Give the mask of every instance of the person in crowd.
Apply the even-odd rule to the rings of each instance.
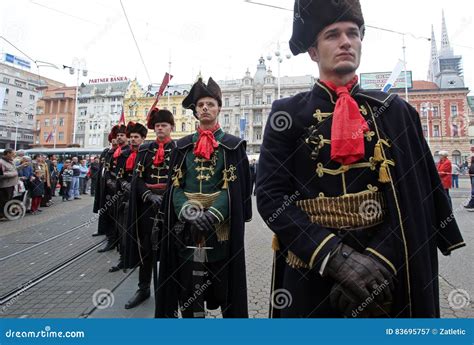
[[[472,157],[471,158],[471,163],[469,167],[468,173],[470,178],[471,184],[471,198],[468,204],[463,207],[465,207],[467,211],[474,212],[474,156]]]
[[[452,166],[452,188],[458,189],[459,187],[459,176],[461,172],[461,170],[459,166],[455,163],[453,163]]]
[[[5,218],[4,210],[5,204],[13,198],[14,189],[18,182],[18,172],[16,167],[14,163],[15,155],[15,151],[11,149],[5,149],[1,158],[0,159],[0,219]]]
[[[81,172],[78,157],[73,157],[71,163],[71,167],[73,171],[72,181],[71,184],[69,192],[69,200],[80,199],[80,176]]]
[[[30,179],[28,186],[29,192],[32,200],[31,203],[31,214],[35,215],[43,211],[39,209],[41,202],[45,192],[44,186],[45,184],[43,181],[43,170],[38,169]]]
[[[51,197],[55,197],[56,195],[56,189],[58,182],[59,176],[58,161],[55,159],[51,161],[50,173],[51,179]]]
[[[73,171],[71,167],[71,162],[70,160],[66,160],[63,165],[62,169],[59,175],[59,182],[61,187],[60,192],[61,197],[62,195],[62,201],[69,201],[69,198],[71,187],[73,175]]]
[[[95,157],[93,161],[90,165],[88,173],[88,177],[89,177],[91,181],[90,194],[91,196],[95,196],[95,192],[97,187],[97,181],[98,179],[100,166],[100,162],[99,157]]]
[[[80,188],[80,194],[86,194],[88,178],[87,176],[89,169],[87,166],[87,161],[84,159],[80,161],[80,167],[79,165],[80,173],[79,178],[80,184],[79,182]]]
[[[440,159],[437,165],[437,170],[441,180],[444,190],[448,197],[451,208],[452,210],[452,202],[449,191],[452,187],[452,164],[448,157],[449,153],[446,151],[440,151],[439,153]]]

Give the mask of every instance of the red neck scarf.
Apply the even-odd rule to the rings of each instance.
[[[117,158],[121,155],[122,151],[122,146],[124,145],[119,145],[114,152],[113,157],[115,159],[119,159]]]
[[[198,130],[199,137],[197,141],[194,149],[194,153],[197,157],[202,158],[209,160],[211,156],[214,151],[218,146],[218,144],[214,136],[214,132],[220,128],[220,125],[217,123],[215,127],[210,130],[204,130],[199,127]]]
[[[126,171],[132,171],[134,167],[137,154],[138,150],[138,148],[133,148],[132,146],[131,151],[131,152],[126,162]]]
[[[166,144],[170,142],[172,139],[169,137],[168,136],[165,140],[161,141],[160,142],[157,138],[156,142],[159,146],[154,158],[153,164],[156,166],[158,166],[164,162],[165,156],[165,152],[164,148]]]
[[[338,162],[344,165],[350,165],[362,159],[365,155],[364,136],[363,134],[369,130],[368,124],[360,113],[358,105],[349,92],[358,82],[358,78],[356,75],[350,82],[343,86],[337,86],[329,81],[322,81],[325,85],[337,94],[338,98],[335,106],[331,131],[331,160]]]

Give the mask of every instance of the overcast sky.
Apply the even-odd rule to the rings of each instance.
[[[79,1],[57,0],[17,0],[0,2],[0,34],[16,45],[31,58],[60,65],[70,65],[75,57],[85,59],[89,73],[88,78],[81,78],[81,82],[87,82],[89,78],[115,76],[136,77],[142,85],[161,82],[163,75],[168,69],[168,61],[172,61],[171,69],[175,83],[191,83],[200,70],[205,77],[211,76],[218,80],[241,78],[248,67],[253,75],[259,57],[273,54],[279,40],[283,55],[289,54],[288,43],[292,27],[292,12],[250,4],[242,0],[176,0],[172,1],[122,0],[123,4],[144,59],[146,70],[142,63],[127,23],[119,0],[83,0]],[[406,37],[407,67],[414,72],[414,79],[426,80],[431,44],[424,37],[430,37],[432,23],[440,48],[442,8],[445,12],[449,36],[455,54],[462,55],[466,86],[474,89],[474,6],[471,0],[431,1],[408,0],[390,1],[361,0],[366,24],[409,33]],[[391,71],[402,54],[402,36],[368,28],[364,42],[362,62],[359,72],[372,72]],[[280,75],[317,75],[317,67],[306,54],[283,61]],[[74,86],[76,80],[66,71],[42,67],[39,73]],[[259,0],[266,3],[292,9],[293,0]],[[0,51],[23,55],[0,39]],[[274,59],[269,64],[276,76],[277,67]]]

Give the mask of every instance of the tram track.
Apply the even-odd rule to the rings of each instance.
[[[103,244],[106,240],[105,239],[100,242],[94,244],[90,246],[61,262],[49,268],[43,272],[31,279],[19,285],[5,294],[1,295],[0,300],[0,306],[6,305],[9,302],[20,296],[38,284],[47,279],[53,275],[63,270],[75,262],[79,260],[89,254],[93,252]]]

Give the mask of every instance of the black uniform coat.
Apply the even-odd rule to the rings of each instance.
[[[225,170],[232,166],[236,168],[235,174],[238,178],[229,184],[228,190],[230,210],[230,257],[228,265],[229,272],[228,289],[230,303],[227,310],[229,317],[244,318],[248,316],[246,273],[244,246],[244,222],[251,220],[252,211],[251,206],[249,165],[245,150],[246,146],[245,141],[231,135],[225,134],[220,144],[224,147],[224,158]],[[173,233],[173,226],[178,221],[174,210],[172,197],[173,193],[173,183],[171,179],[162,206],[164,214],[164,222],[160,245],[160,262],[158,286],[155,292],[156,307],[155,312],[155,317],[162,318],[172,318],[177,315],[179,286],[177,282],[178,254],[175,244],[175,237]],[[192,135],[180,139],[177,143],[177,147],[173,152],[171,157],[170,174],[174,173],[174,168],[182,167],[187,153],[193,151]]]
[[[169,167],[171,151],[176,145],[174,141],[167,143],[164,148],[165,152],[165,160],[160,166],[160,172],[153,168],[153,163],[158,145],[155,141],[150,143],[146,143],[140,146],[136,159],[132,180],[128,218],[128,224],[125,243],[126,248],[125,253],[125,268],[133,268],[142,262],[144,257],[151,255],[152,246],[151,241],[152,230],[156,216],[151,203],[143,201],[147,193],[151,193],[145,184],[149,184],[168,183]],[[160,176],[159,180],[156,176]]]
[[[363,91],[357,84],[351,93],[359,105],[364,105],[368,112],[366,119],[371,129],[375,131],[378,137],[391,142],[391,147],[383,146],[384,158],[395,162],[395,166],[388,165],[391,182],[384,184],[382,188],[388,209],[384,225],[375,235],[368,247],[376,249],[378,256],[372,252],[365,252],[396,273],[394,303],[390,317],[439,317],[438,255],[437,248],[445,255],[449,255],[451,251],[465,245],[458,227],[450,209],[449,202],[441,184],[431,153],[424,139],[418,112],[397,96],[375,91]],[[279,239],[280,250],[275,253],[272,282],[272,291],[286,287],[284,276],[286,251],[290,250],[307,263],[313,262],[308,278],[318,274],[323,260],[342,240],[337,236],[332,236],[330,230],[311,223],[308,216],[294,204],[284,205],[290,195],[298,195],[297,200],[317,198],[321,190],[315,187],[317,162],[310,159],[311,152],[302,140],[306,128],[315,124],[315,109],[332,114],[337,96],[318,81],[312,91],[299,94],[293,97],[275,101],[266,128],[259,163],[259,173],[257,179],[257,201],[259,213]],[[319,294],[327,294],[331,287],[323,291],[313,291],[305,296],[309,301]],[[333,188],[341,188],[339,183],[319,186],[329,191]],[[271,308],[270,315],[279,318],[281,309]],[[277,119],[283,116],[287,122],[283,129]],[[281,209],[283,204],[283,211],[275,218],[274,211]],[[320,300],[329,296],[317,296]],[[327,309],[328,315],[335,312]]]
[[[112,149],[106,147],[100,156],[100,163],[99,170],[97,176],[96,190],[94,196],[93,213],[99,213],[98,226],[97,232],[102,235],[107,234],[110,228],[114,226],[109,215],[109,211],[106,205],[107,200],[106,176],[108,172],[106,170],[106,165],[110,162],[112,155]]]

